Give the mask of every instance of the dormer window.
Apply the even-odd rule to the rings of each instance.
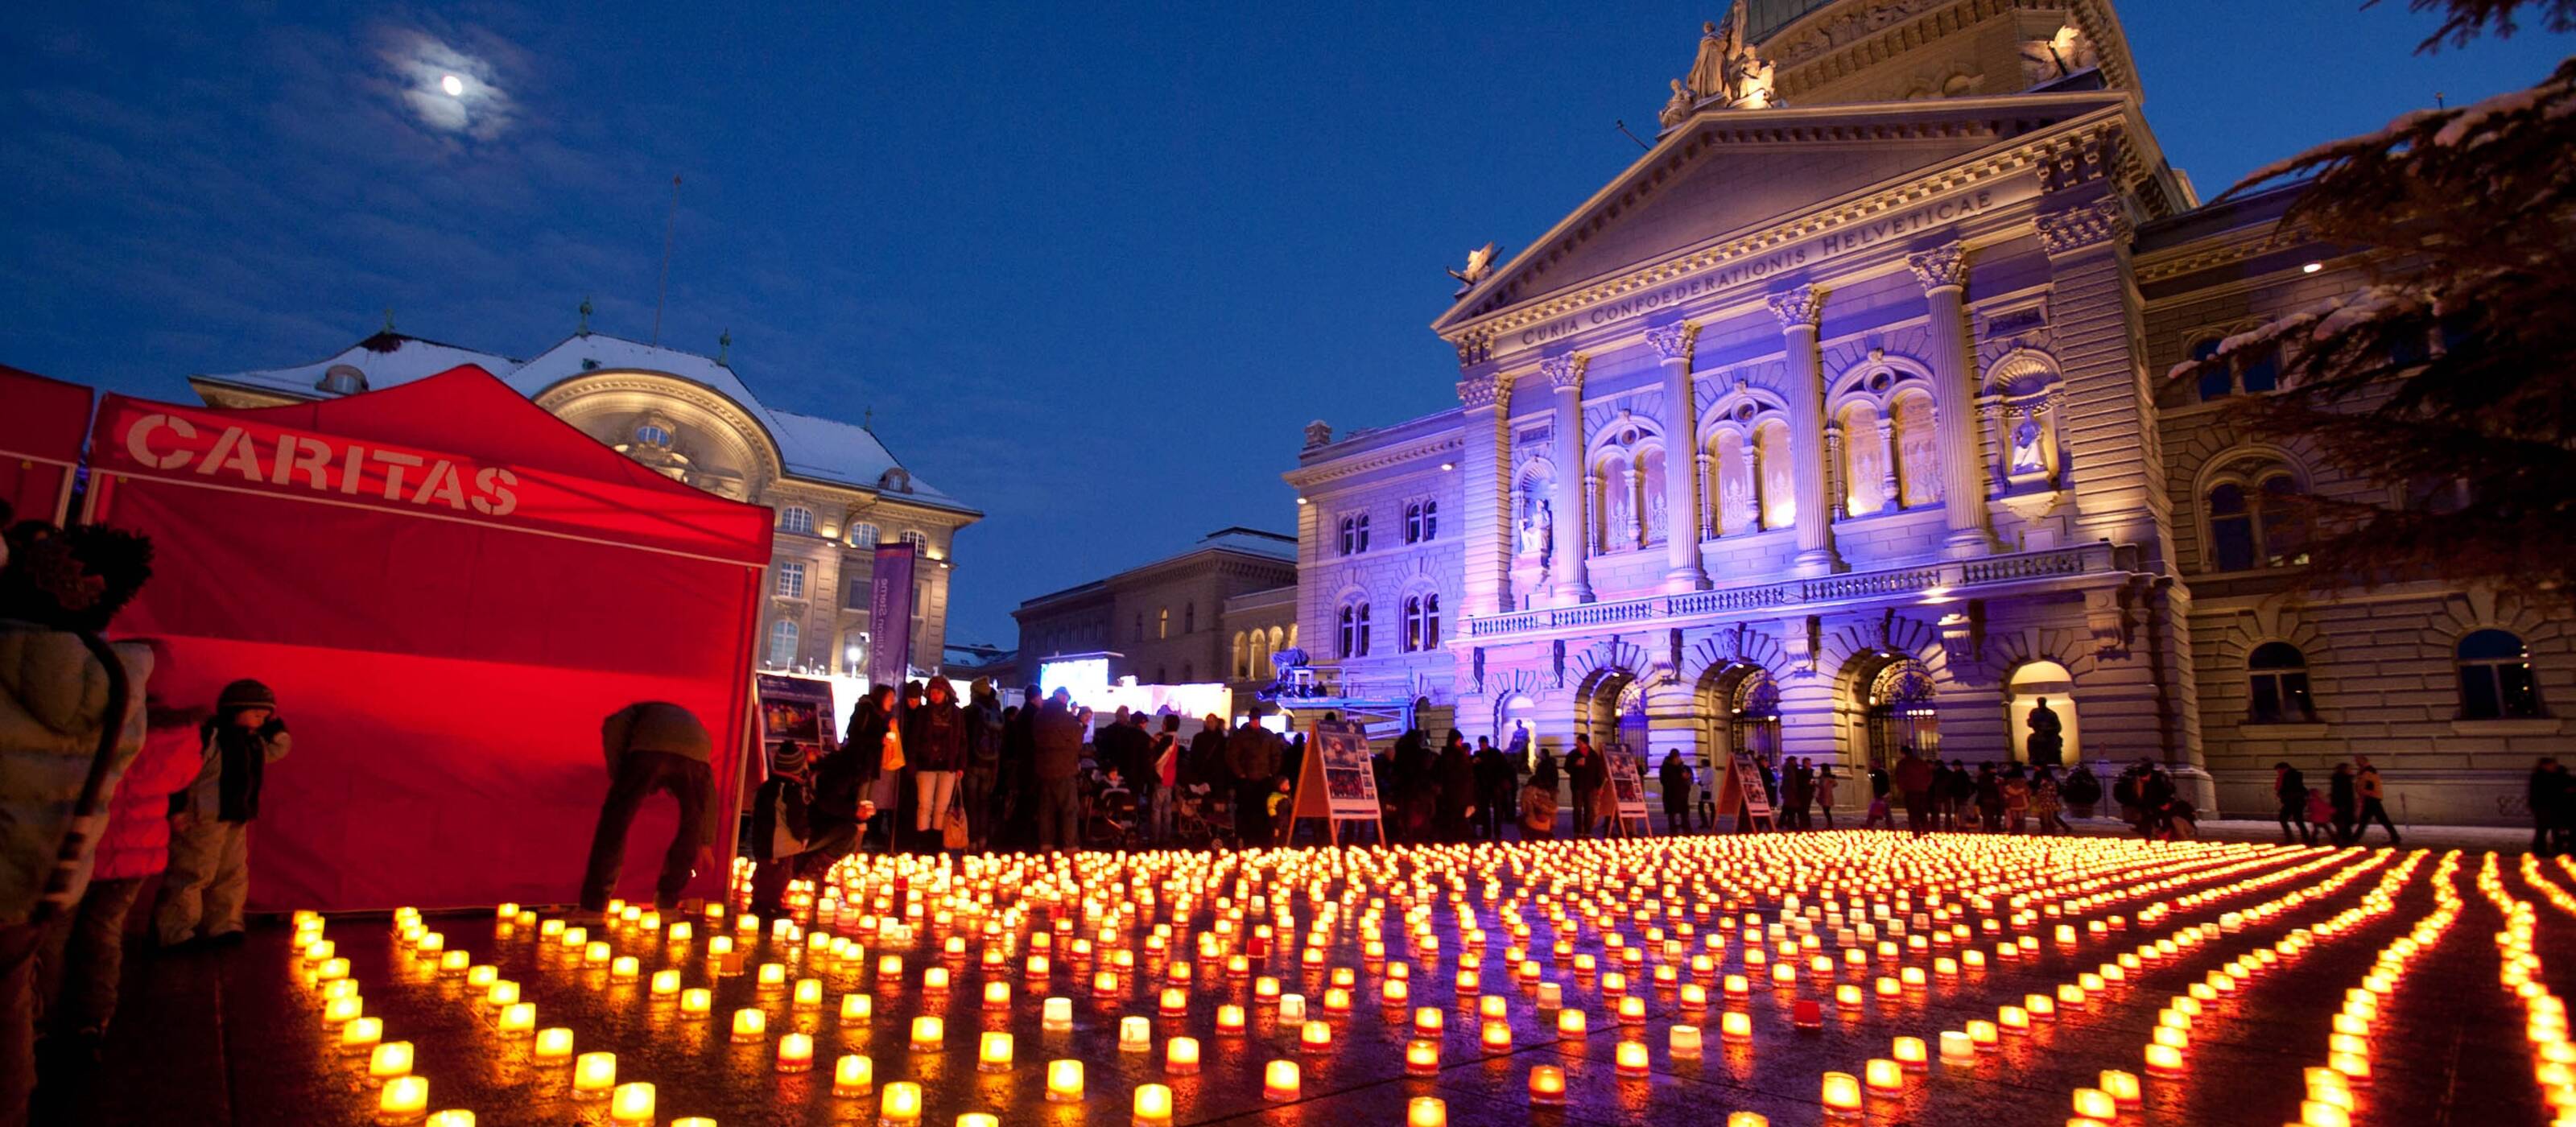
[[[664,449],[669,448],[673,440],[673,434],[667,429],[651,422],[637,427],[634,438],[638,444]]]
[[[318,385],[319,389],[335,395],[344,395],[360,393],[368,390],[367,379],[362,371],[351,365],[332,365],[324,374]]]

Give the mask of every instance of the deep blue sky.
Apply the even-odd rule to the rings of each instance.
[[[709,353],[730,328],[735,368],[774,406],[855,420],[873,406],[879,434],[917,474],[990,514],[960,540],[952,639],[1011,641],[1017,601],[1137,563],[1229,523],[1293,530],[1292,495],[1281,482],[1309,418],[1345,428],[1394,422],[1453,403],[1454,358],[1426,329],[1453,286],[1441,270],[1487,239],[1518,248],[1637,156],[1614,119],[1645,132],[1722,1],[1516,5],[819,5],[461,4],[429,8],[36,1],[0,28],[0,362],[126,392],[184,398],[184,375],[309,362],[374,330],[390,305],[403,332],[521,356],[565,336],[587,294],[603,331],[648,334],[670,176],[685,177],[664,342]],[[2455,103],[2536,81],[2570,46],[2538,32],[2423,59],[2411,51],[2429,25],[2394,0],[2131,0],[2122,8],[2160,141],[2207,195],[2296,147],[2373,127],[2444,92]],[[424,114],[413,97],[420,60],[473,77],[461,123]]]

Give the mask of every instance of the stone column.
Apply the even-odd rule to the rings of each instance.
[[[1946,519],[1944,554],[1952,559],[1989,554],[1995,546],[1988,528],[1987,495],[1976,409],[1980,391],[1976,368],[1969,353],[1964,306],[1965,261],[1963,245],[1956,242],[1909,256],[1908,263],[1927,293],[1931,360],[1936,387],[1935,422],[1940,451],[1942,495]]]
[[[1467,616],[1497,613],[1508,605],[1509,561],[1516,545],[1509,482],[1505,479],[1511,462],[1507,429],[1509,384],[1506,377],[1491,373],[1464,378],[1457,385],[1465,425],[1460,467],[1464,475],[1458,527],[1464,555],[1462,609]]]
[[[1660,355],[1665,377],[1665,447],[1668,569],[1662,587],[1668,594],[1705,589],[1709,583],[1701,561],[1701,542],[1704,523],[1700,498],[1701,475],[1707,466],[1697,438],[1693,353],[1700,326],[1690,321],[1649,329],[1646,337]]]
[[[1882,459],[1880,489],[1882,499],[1880,512],[1903,510],[1902,484],[1899,478],[1899,451],[1897,443],[1897,429],[1894,413],[1891,408],[1877,419]]]
[[[1843,568],[1831,540],[1832,515],[1838,505],[1828,491],[1823,391],[1817,342],[1823,290],[1803,285],[1769,297],[1770,308],[1781,324],[1788,371],[1787,385],[1797,500],[1795,573],[1802,576],[1827,575]]]
[[[1554,458],[1557,480],[1551,504],[1553,525],[1551,601],[1559,606],[1591,601],[1593,597],[1586,578],[1586,556],[1593,526],[1583,434],[1581,387],[1589,357],[1582,354],[1564,354],[1543,360],[1540,370],[1554,394]]]

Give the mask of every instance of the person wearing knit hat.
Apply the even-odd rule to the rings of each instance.
[[[771,754],[772,774],[755,792],[751,822],[751,853],[757,864],[751,884],[750,914],[759,917],[776,917],[784,905],[784,895],[793,880],[821,878],[834,862],[851,851],[857,839],[860,822],[834,818],[815,807],[809,755],[804,744],[791,740],[782,742]]]
[[[198,736],[202,764],[192,785],[171,798],[169,861],[154,906],[154,931],[165,949],[199,942],[239,943],[244,933],[242,910],[247,888],[247,846],[250,823],[258,817],[266,767],[289,754],[293,739],[278,714],[276,694],[261,681],[243,678],[226,685],[217,696],[214,714],[201,724]]]

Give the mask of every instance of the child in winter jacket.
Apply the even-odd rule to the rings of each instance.
[[[265,767],[290,753],[292,739],[277,712],[274,692],[258,680],[234,680],[220,692],[214,714],[198,728],[200,759],[193,783],[170,799],[170,843],[167,871],[156,898],[154,927],[163,948],[190,943],[200,937],[216,943],[239,942],[244,932],[242,910],[247,888],[247,835],[259,811]]]
[[[752,881],[750,912],[764,918],[777,916],[784,905],[784,894],[792,880],[818,878],[853,847],[862,821],[873,812],[872,804],[863,803],[859,820],[837,819],[816,808],[809,757],[803,744],[786,740],[772,754],[771,777],[757,788],[753,809],[751,851],[758,864]]]

